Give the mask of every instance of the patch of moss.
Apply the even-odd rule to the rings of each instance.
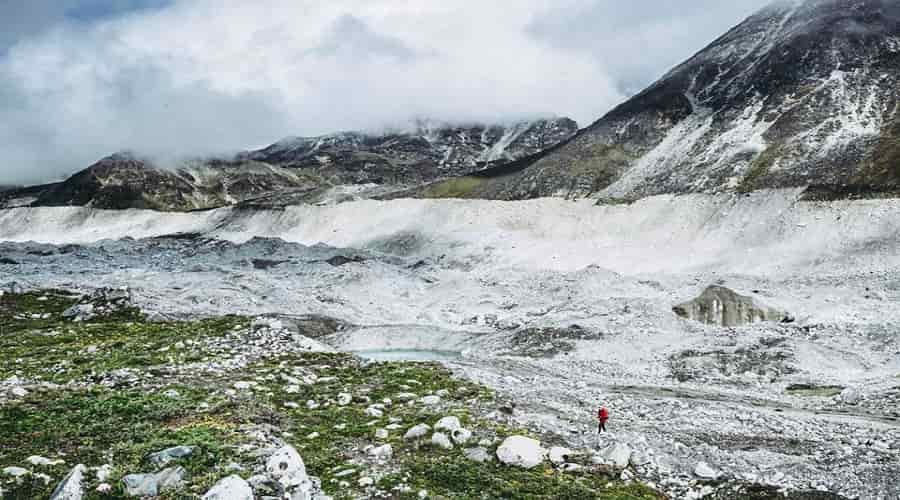
[[[446,198],[465,198],[471,196],[471,193],[478,189],[486,183],[488,179],[471,176],[465,176],[439,181],[426,187],[422,193],[423,198],[441,199]]]
[[[177,385],[178,397],[168,397],[161,392],[119,391],[104,389],[65,391],[30,397],[24,401],[0,407],[0,435],[4,436],[0,450],[0,465],[24,464],[27,456],[36,455],[65,458],[66,464],[55,466],[56,477],[61,477],[67,469],[81,462],[92,467],[109,462],[115,465],[110,483],[114,486],[108,497],[117,498],[125,496],[120,478],[128,473],[151,472],[157,470],[147,460],[148,455],[169,447],[181,445],[196,446],[197,450],[192,456],[172,463],[187,468],[191,484],[185,493],[202,494],[219,476],[215,468],[236,458],[235,446],[241,438],[236,426],[252,419],[253,411],[249,407],[237,412],[233,404],[210,395],[207,390]],[[47,498],[56,483],[44,485],[42,481],[30,481],[8,492],[14,498]],[[100,498],[97,493],[91,492],[88,498]],[[201,409],[200,402],[208,404],[208,409]],[[97,482],[91,473],[90,485]]]
[[[781,154],[781,149],[780,145],[771,145],[754,159],[748,171],[744,176],[736,190],[741,193],[748,193],[762,188],[764,179],[769,173],[772,167]]]

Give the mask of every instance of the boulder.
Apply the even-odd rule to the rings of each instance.
[[[455,430],[462,428],[459,418],[454,416],[450,416],[442,418],[435,424],[434,429],[437,431],[445,431],[451,433]]]
[[[134,474],[126,475],[123,479],[127,495],[137,497],[153,497],[157,496],[162,492],[179,488],[184,485],[184,480],[187,475],[187,471],[181,466],[175,467],[167,468],[157,473],[149,474]]]
[[[418,424],[408,430],[404,436],[404,440],[409,441],[413,441],[418,440],[423,438],[430,432],[431,428],[428,424]]]
[[[87,468],[84,464],[79,464],[74,467],[56,487],[50,496],[50,500],[81,500],[84,495],[84,488],[83,484]]]
[[[30,471],[24,468],[15,466],[11,466],[3,469],[2,471],[3,475],[10,476],[16,478],[24,476],[30,473]]]
[[[568,456],[572,454],[572,452],[570,449],[562,447],[552,447],[549,451],[549,458],[551,462],[557,465],[563,464],[568,461]]]
[[[713,480],[717,479],[719,477],[720,473],[711,467],[711,466],[704,462],[699,462],[696,466],[694,470],[694,475],[702,479]]]
[[[787,313],[758,303],[754,298],[738,294],[732,290],[722,286],[711,285],[697,298],[673,307],[673,311],[680,317],[708,324],[725,327],[731,327],[769,321],[787,322],[793,320]]]
[[[393,455],[393,449],[390,444],[386,444],[381,446],[372,448],[368,450],[368,455],[379,461],[386,461],[391,459]]]
[[[432,434],[431,444],[437,447],[441,448],[445,450],[449,450],[453,448],[453,445],[449,438],[446,434],[439,432]]]
[[[632,450],[626,443],[615,442],[602,449],[599,453],[599,457],[607,464],[619,469],[625,469],[629,464],[632,452]]]
[[[420,403],[426,406],[433,406],[438,405],[441,401],[440,396],[434,395],[430,395],[424,397],[419,400]]]
[[[74,321],[87,321],[91,319],[95,316],[94,311],[94,304],[78,304],[72,306],[64,311],[61,315],[65,318],[71,319]]]
[[[203,500],[254,500],[253,491],[248,483],[240,477],[236,475],[231,475],[220,480],[203,496]]]
[[[451,432],[451,437],[454,442],[461,445],[466,444],[472,437],[472,432],[467,429],[459,428]]]
[[[266,464],[266,472],[268,476],[280,483],[284,489],[294,497],[305,498],[310,498],[313,485],[306,471],[305,465],[299,453],[291,446],[284,446],[271,455]]]
[[[547,450],[542,447],[540,442],[536,440],[522,436],[513,436],[505,439],[501,444],[497,451],[497,458],[504,464],[516,466],[528,469],[535,467],[542,463],[547,454]]]
[[[54,460],[39,456],[30,456],[25,460],[29,463],[35,466],[52,466],[64,464],[64,460],[59,460],[61,459]]]
[[[476,462],[483,463],[491,461],[491,456],[486,448],[482,447],[477,447],[475,448],[470,448],[463,451],[465,457],[470,460]]]
[[[352,396],[348,393],[339,393],[337,399],[337,403],[341,406],[345,406],[350,404],[352,400]]]
[[[191,456],[196,449],[194,446],[175,446],[149,455],[149,459],[152,464],[159,466],[165,465],[174,460]]]

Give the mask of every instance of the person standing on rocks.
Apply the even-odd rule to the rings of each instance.
[[[609,412],[605,406],[599,409],[597,414],[598,422],[598,434],[606,432],[606,423],[609,418]]]

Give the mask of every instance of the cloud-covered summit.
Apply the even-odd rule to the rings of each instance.
[[[56,3],[39,0],[26,10],[12,2],[0,2],[4,38],[0,38],[0,184],[38,182],[68,174],[111,152],[126,149],[163,157],[216,153],[262,145],[286,135],[314,135],[348,129],[376,130],[422,116],[445,121],[500,121],[552,114],[569,116],[587,124],[764,3],[754,0],[735,6],[704,0],[676,8],[666,0],[638,0],[627,5],[611,0],[485,2],[472,0],[407,2],[396,0],[263,0],[252,2],[225,2],[209,0],[68,0]]]

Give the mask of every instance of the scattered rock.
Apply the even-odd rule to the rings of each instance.
[[[632,453],[632,449],[625,443],[616,442],[609,445],[600,451],[598,455],[602,460],[605,463],[619,469],[623,469],[629,465],[630,460]]]
[[[389,432],[387,429],[381,428],[376,430],[375,434],[375,438],[381,440],[387,439],[389,436]]]
[[[472,437],[472,432],[468,430],[463,428],[459,428],[451,432],[451,435],[453,442],[462,445],[466,444]]]
[[[281,484],[268,476],[260,474],[250,477],[247,481],[255,494],[259,496],[284,497],[284,490]]]
[[[374,479],[370,477],[363,477],[358,480],[358,485],[363,488],[368,487],[374,485]]]
[[[253,500],[253,490],[247,482],[237,475],[231,475],[220,480],[203,496],[203,500]]]
[[[38,456],[30,456],[25,460],[29,463],[36,466],[52,466],[64,464],[64,460],[56,459],[58,460],[52,460],[44,457]]]
[[[84,489],[83,485],[84,477],[87,471],[87,467],[82,464],[78,464],[69,472],[63,480],[59,483],[50,496],[50,500],[81,500],[84,494]]]
[[[699,462],[696,466],[694,470],[694,475],[702,479],[713,480],[717,479],[719,477],[720,473],[711,467],[711,466],[704,462]]]
[[[65,318],[78,322],[87,321],[91,319],[95,316],[95,308],[93,304],[77,304],[63,311],[62,316]]]
[[[532,468],[542,463],[547,453],[539,441],[522,436],[512,436],[505,439],[497,450],[497,458],[504,464],[516,466],[528,469]]]
[[[364,258],[357,256],[352,257],[348,257],[341,255],[337,255],[326,260],[327,263],[335,267],[339,267],[351,263],[358,263],[365,262]]]
[[[181,488],[187,475],[187,471],[182,467],[178,466],[164,469],[158,473],[148,474],[133,474],[127,475],[123,478],[123,482],[126,488],[126,494],[129,496],[149,497],[158,496],[161,492]]]
[[[452,433],[453,431],[462,428],[459,418],[454,416],[450,416],[442,418],[435,424],[434,429],[437,431],[444,431]]]
[[[112,466],[109,464],[105,464],[97,468],[96,473],[96,477],[99,482],[107,482],[110,478],[112,474]]]
[[[312,483],[306,471],[305,465],[299,453],[291,446],[286,446],[277,450],[268,460],[266,464],[266,471],[269,476],[279,482],[285,490],[293,495],[303,498],[307,498],[312,490]]]
[[[193,446],[178,446],[170,448],[149,455],[149,459],[152,464],[159,466],[165,465],[174,460],[175,460],[191,456],[197,448]]]
[[[446,434],[439,432],[433,434],[431,440],[431,444],[440,448],[447,450],[453,449],[453,445],[449,438]]]
[[[757,303],[754,298],[741,295],[723,286],[713,285],[707,288],[698,298],[675,306],[673,310],[678,316],[708,324],[726,327],[732,327],[767,321],[777,321],[786,322],[792,319],[787,313]]]
[[[552,447],[549,451],[549,458],[551,462],[557,465],[563,464],[568,461],[568,456],[572,454],[572,452],[570,449],[562,447]]]
[[[18,398],[23,398],[29,394],[29,391],[21,387],[13,387],[10,391],[11,395]]]
[[[431,431],[431,427],[426,424],[418,424],[408,430],[404,436],[404,440],[409,441],[413,441],[418,440],[423,438]]]
[[[2,469],[3,475],[10,476],[14,478],[18,478],[26,475],[30,473],[30,471],[21,467],[13,466]]]
[[[430,395],[424,397],[419,400],[421,404],[428,406],[432,406],[437,405],[441,402],[440,396],[434,395]]]
[[[372,448],[368,450],[368,454],[372,457],[379,461],[385,461],[390,460],[393,456],[393,450],[391,444],[386,444],[381,446]]]
[[[492,457],[486,448],[480,447],[470,448],[463,451],[464,456],[468,459],[476,462],[483,463],[491,461]]]

